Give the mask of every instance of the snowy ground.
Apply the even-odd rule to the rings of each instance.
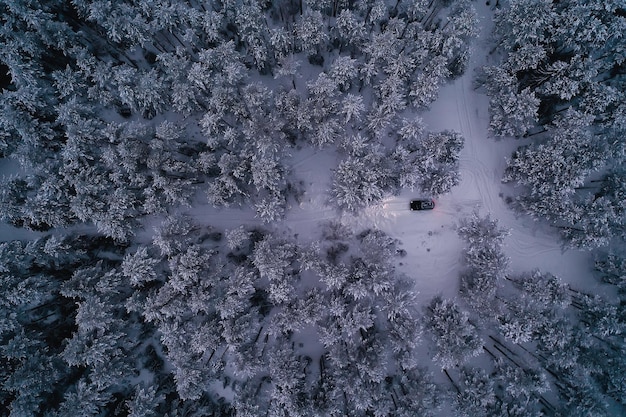
[[[541,224],[524,217],[517,217],[505,203],[503,198],[514,193],[513,187],[500,183],[507,158],[522,143],[513,139],[496,141],[488,133],[488,98],[473,89],[474,69],[486,63],[492,11],[481,1],[474,4],[481,18],[481,34],[475,42],[469,67],[464,76],[440,90],[439,97],[428,112],[422,115],[429,131],[456,130],[465,137],[465,145],[460,157],[461,183],[448,194],[437,199],[433,212],[411,212],[408,208],[409,199],[426,196],[406,190],[399,195],[388,198],[381,204],[368,208],[357,216],[345,214],[341,217],[342,222],[361,228],[376,227],[402,241],[408,256],[400,260],[402,270],[414,279],[422,301],[440,293],[451,298],[457,293],[463,243],[457,236],[455,229],[458,220],[476,210],[483,215],[488,213],[511,232],[503,246],[511,261],[511,269],[513,273],[537,269],[550,272],[579,288],[593,289],[594,283],[589,280],[591,265],[589,253],[573,250],[563,251],[557,232],[545,224]],[[294,156],[293,171],[296,176],[305,179],[307,192],[300,206],[291,209],[284,222],[288,229],[301,237],[314,236],[318,221],[337,217],[337,213],[327,205],[327,190],[329,186],[329,169],[337,165],[333,151],[309,151]]]

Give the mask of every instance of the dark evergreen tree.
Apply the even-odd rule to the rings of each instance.
[[[460,369],[459,386],[459,390],[454,402],[460,416],[467,417],[489,416],[496,414],[496,409],[497,399],[494,387],[494,382],[483,369],[477,368],[464,367]]]
[[[623,88],[624,80],[621,59],[611,52],[624,47],[624,39],[614,31],[625,26],[618,4],[611,3],[601,8],[574,0],[555,3],[547,1],[518,0],[509,2],[495,14],[495,35],[497,42],[495,50],[502,52],[502,61],[499,65],[487,68],[487,91],[490,96],[491,128],[496,135],[513,136],[536,136],[537,140],[515,152],[504,179],[528,186],[514,204],[522,211],[538,219],[546,219],[563,230],[563,238],[568,244],[586,248],[605,246],[621,228],[618,224],[621,214],[619,206],[597,192],[592,198],[587,190],[597,188],[590,174],[597,172],[621,171],[624,161],[618,156],[623,154],[622,141],[618,139],[622,133],[622,110],[615,92]],[[550,168],[530,174],[538,166]]]
[[[433,358],[443,369],[465,364],[471,358],[481,353],[482,342],[475,326],[469,320],[468,313],[461,310],[455,302],[436,296],[424,309],[424,326],[426,331],[430,333],[437,349]]]
[[[539,400],[541,395],[550,389],[547,379],[546,374],[540,370],[532,368],[524,368],[507,364],[502,360],[496,361],[494,372],[497,383],[502,392],[501,402],[500,406],[504,415],[515,416],[526,416],[533,415],[537,416],[541,415]]]
[[[505,277],[508,261],[501,248],[504,238],[508,235],[508,231],[498,226],[497,220],[492,220],[489,215],[483,218],[475,212],[472,217],[461,220],[457,232],[467,243],[464,255],[467,268],[461,275],[460,284],[460,293],[468,303],[479,311],[486,312],[495,307],[496,292],[499,284]]]

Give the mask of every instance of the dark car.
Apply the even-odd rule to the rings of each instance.
[[[410,210],[416,211],[419,210],[429,210],[434,208],[435,204],[433,200],[427,199],[419,199],[417,200],[412,200],[410,203]]]

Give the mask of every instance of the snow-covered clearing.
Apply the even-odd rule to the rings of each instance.
[[[497,141],[489,135],[488,97],[474,89],[473,80],[475,69],[485,64],[488,57],[488,37],[491,30],[492,10],[482,2],[476,2],[475,6],[481,19],[481,32],[474,44],[469,67],[463,76],[440,90],[438,99],[423,116],[429,131],[456,130],[465,137],[465,145],[460,157],[461,183],[448,194],[437,199],[435,209],[430,212],[411,212],[408,207],[410,198],[425,197],[406,189],[398,195],[387,198],[381,204],[367,208],[357,215],[343,214],[340,221],[358,228],[379,228],[400,241],[408,255],[400,260],[400,268],[408,275],[414,278],[422,301],[438,293],[451,298],[457,293],[463,243],[457,236],[455,229],[458,220],[476,210],[483,215],[488,213],[511,232],[505,243],[505,250],[510,259],[512,273],[538,269],[551,272],[576,287],[589,289],[597,284],[589,281],[591,266],[589,252],[568,249],[564,251],[556,230],[525,217],[518,217],[507,205],[503,198],[516,192],[511,186],[500,183],[506,164],[506,159],[522,142],[511,139]],[[338,214],[327,204],[330,169],[336,165],[336,154],[331,151],[307,151],[294,155],[293,174],[305,181],[306,193],[300,205],[291,208],[283,224],[292,232],[302,238],[317,238],[315,231],[319,221],[335,218]]]

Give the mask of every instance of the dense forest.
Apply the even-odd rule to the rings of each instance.
[[[623,241],[626,222],[626,184],[624,180],[626,157],[626,56],[624,50],[626,43],[626,7],[621,1],[591,2],[572,0],[555,2],[544,0],[511,1],[510,7],[495,12],[494,46],[492,53],[499,55],[499,65],[485,67],[481,81],[490,97],[491,129],[496,136],[533,137],[532,142],[521,147],[512,155],[503,180],[521,186],[522,190],[512,204],[522,212],[541,220],[547,220],[560,229],[567,244],[578,247],[591,248],[607,246],[614,238]]]
[[[31,240],[0,239],[0,416],[188,416],[562,416],[605,416],[626,414],[626,267],[625,92],[626,8],[617,1],[593,4],[580,0],[501,0],[495,8],[491,62],[476,74],[475,87],[488,95],[492,134],[504,140],[518,139],[524,143],[510,158],[502,181],[517,185],[509,201],[513,209],[562,230],[563,245],[594,250],[596,262],[590,280],[599,279],[612,295],[597,295],[571,286],[547,271],[512,273],[502,246],[509,232],[488,214],[458,218],[456,233],[464,243],[458,298],[436,297],[418,304],[414,279],[399,268],[407,254],[400,241],[373,227],[356,231],[338,220],[341,213],[354,213],[406,188],[434,197],[450,192],[460,182],[459,159],[466,139],[455,130],[429,131],[419,114],[436,101],[440,88],[465,74],[480,21],[470,0],[187,0],[62,1],[0,0],[0,164],[17,167],[0,184],[0,221],[40,236]],[[287,161],[292,153],[308,148],[337,153],[326,197],[338,218],[319,223],[319,238],[303,239],[280,226],[291,205],[299,202],[307,187]],[[232,211],[252,206],[259,222],[231,228],[203,223],[180,210],[204,204]]]
[[[439,85],[462,72],[476,21],[469,3],[407,1],[391,7],[380,1],[360,2],[244,1],[195,3],[173,2],[48,2],[42,10],[37,2],[4,3],[1,61],[8,67],[11,80],[3,91],[0,148],[3,156],[18,159],[25,173],[5,180],[0,200],[3,221],[41,231],[87,221],[96,225],[100,233],[121,241],[129,240],[143,215],[166,212],[172,206],[189,204],[196,191],[203,190],[213,205],[252,204],[263,221],[270,222],[282,218],[287,200],[297,193],[297,184],[282,160],[289,148],[307,146],[337,146],[344,157],[335,170],[331,198],[339,208],[354,210],[381,199],[385,193],[401,187],[417,186],[437,196],[457,184],[456,161],[463,139],[453,132],[427,133],[409,108],[424,108],[435,99]]]

